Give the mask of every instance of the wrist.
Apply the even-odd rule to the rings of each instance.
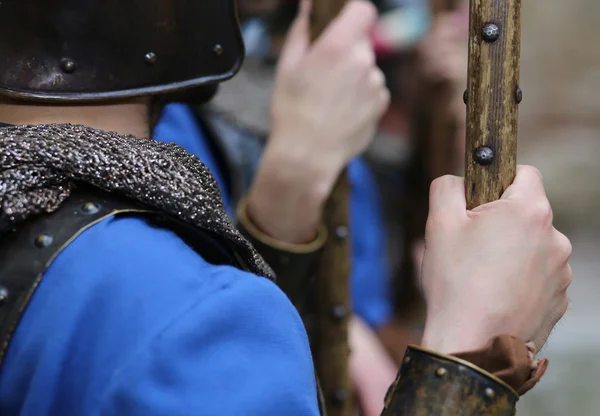
[[[281,123],[280,127],[273,127],[264,155],[264,163],[269,163],[275,166],[282,164],[288,167],[289,171],[294,170],[302,175],[301,179],[298,174],[294,179],[300,182],[308,182],[312,180],[317,180],[330,186],[329,192],[337,180],[340,173],[348,162],[347,147],[341,147],[339,138],[327,137],[317,129],[296,127]]]
[[[313,240],[316,236],[318,227],[321,222],[323,208],[336,179],[335,175],[332,170],[304,162],[295,156],[273,151],[267,148],[263,157],[259,170],[248,194],[247,201],[247,213],[254,224],[263,232],[269,236],[283,242],[298,244],[304,244]]]
[[[424,330],[422,341],[422,345],[427,348],[433,350],[446,354],[453,354],[461,352],[472,351],[480,348],[487,344],[491,338],[503,332],[494,330],[497,326],[493,324],[492,319],[486,319],[472,318],[477,315],[473,315],[467,319],[462,320],[458,319],[440,321],[427,319]]]

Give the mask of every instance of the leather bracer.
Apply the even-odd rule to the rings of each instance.
[[[516,414],[516,406],[519,396],[510,386],[491,374],[468,362],[455,357],[441,354],[415,346],[408,346],[401,368],[395,381],[390,388],[386,397],[383,416],[468,416],[511,416]]]
[[[274,239],[259,230],[247,216],[245,199],[238,205],[238,229],[252,244],[274,271],[277,277],[277,284],[297,308],[302,312],[302,306],[304,305],[312,283],[321,250],[327,239],[327,231],[324,226],[320,227],[316,239],[308,244],[291,244]]]

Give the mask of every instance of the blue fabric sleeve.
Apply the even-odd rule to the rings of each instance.
[[[226,287],[220,292],[198,302],[157,335],[146,348],[130,360],[111,381],[105,397],[101,398],[101,415],[155,416],[164,415],[197,415],[318,416],[314,373],[303,326],[297,315],[288,302],[270,281],[244,278]],[[232,273],[223,269],[220,273]]]

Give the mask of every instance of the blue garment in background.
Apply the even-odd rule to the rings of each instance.
[[[378,327],[388,322],[392,314],[392,305],[389,297],[390,267],[387,257],[385,228],[381,198],[372,172],[363,159],[355,159],[349,166],[351,189],[352,275],[351,274],[353,310],[372,327]],[[236,208],[231,205],[231,199],[227,192],[227,185],[224,181],[221,167],[212,153],[191,109],[186,104],[175,103],[167,105],[161,119],[155,130],[155,139],[164,142],[174,142],[200,158],[209,168],[219,183],[228,214]]]
[[[391,283],[391,266],[388,259],[387,240],[381,196],[372,171],[363,159],[358,158],[351,162],[348,168],[348,173],[351,186],[350,205],[351,237],[352,249],[351,294],[355,313],[369,324],[372,328],[377,328],[388,323],[392,319],[393,309],[390,293]]]

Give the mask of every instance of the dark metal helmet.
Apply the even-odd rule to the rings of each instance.
[[[233,0],[1,0],[0,5],[0,93],[14,98],[41,101],[92,101],[171,93],[220,82],[230,78],[237,72],[243,62],[244,48]]]

